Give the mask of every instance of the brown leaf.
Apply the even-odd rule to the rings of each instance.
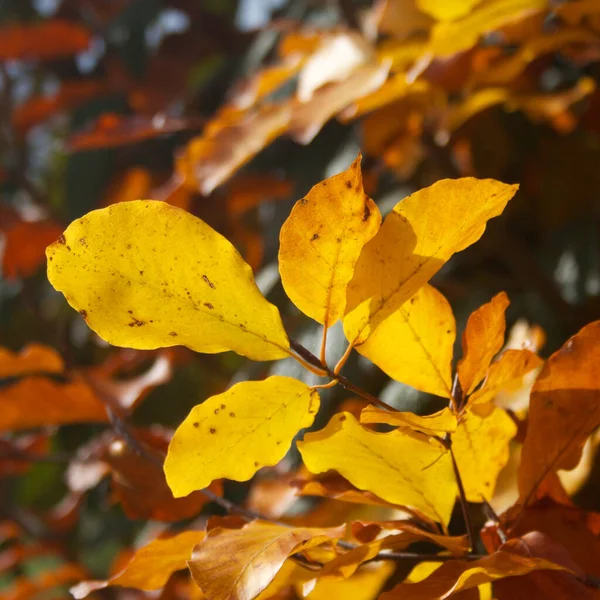
[[[126,566],[110,579],[103,581],[84,581],[71,588],[70,592],[77,599],[84,598],[93,591],[110,586],[119,586],[149,591],[163,588],[171,575],[175,572],[186,568],[187,562],[191,556],[194,546],[204,539],[206,534],[202,531],[185,531],[169,537],[162,537],[154,540],[135,552]]]
[[[253,598],[267,587],[290,555],[340,538],[343,534],[344,526],[333,528],[290,528],[263,521],[253,521],[240,529],[230,530],[219,528],[213,529],[201,543],[195,547],[192,559],[188,562],[193,578],[204,593],[212,600],[245,600]]]
[[[189,142],[183,154],[177,162],[177,170],[190,186],[195,186],[202,194],[207,195],[232,175],[239,168],[283,133],[287,128],[290,117],[290,110],[286,104],[279,105],[262,105],[259,109],[248,112],[226,107],[210,122],[206,126],[202,134]]]
[[[67,376],[60,356],[50,348],[35,344],[23,349],[19,355],[6,349],[0,349],[0,376],[9,381],[0,388],[0,400],[2,407],[0,414],[0,431],[25,429],[35,427],[81,422],[105,422],[107,418],[105,407],[96,397],[85,382],[75,374]]]
[[[316,90],[309,101],[305,102],[296,101],[292,106],[292,113],[289,131],[292,138],[302,144],[310,143],[328,120],[356,100],[376,90],[386,81],[391,63],[370,63],[359,67],[343,81],[330,83]]]
[[[75,54],[88,48],[91,38],[90,32],[81,25],[62,20],[48,20],[36,25],[13,25],[0,29],[0,60],[17,60],[28,59],[51,60]]]
[[[509,304],[506,294],[502,292],[470,315],[462,339],[463,358],[458,362],[457,369],[458,377],[464,394],[469,395],[483,379],[493,358],[503,347],[506,322],[505,321],[505,311]]]
[[[538,377],[532,390],[527,433],[523,448],[519,477],[520,501],[526,505],[530,502],[537,487],[547,475],[561,469],[572,469],[578,464],[586,440],[594,429],[600,425],[600,345],[600,320],[588,325],[572,338],[557,352],[550,357]]]
[[[15,108],[11,117],[13,126],[18,131],[20,135],[24,135],[31,127],[47,119],[58,112],[73,109],[87,101],[108,92],[106,82],[91,80],[75,80],[63,82],[60,88],[55,94],[47,96],[34,96]]]
[[[172,117],[159,113],[151,117],[142,115],[124,116],[111,113],[105,113],[99,117],[95,123],[87,130],[74,134],[69,138],[67,146],[70,151],[79,151],[114,147],[134,143],[191,129],[198,129],[202,124],[200,120]]]
[[[194,492],[183,498],[174,498],[172,493],[166,482],[162,466],[170,437],[160,430],[143,430],[138,433],[139,441],[144,450],[144,455],[139,454],[122,440],[114,439],[104,449],[102,460],[110,466],[111,477],[114,495],[122,505],[125,512],[131,519],[152,519],[169,522],[186,519],[196,515],[209,500],[201,491]],[[214,493],[222,495],[222,486],[220,481],[215,481],[209,488]]]
[[[354,537],[362,543],[368,543],[376,539],[383,532],[388,533],[391,535],[406,534],[407,543],[405,547],[417,541],[428,541],[450,551],[454,556],[459,557],[468,553],[469,549],[469,545],[466,536],[449,536],[437,534],[418,527],[408,521],[396,520],[388,521],[366,522],[357,521],[351,524],[351,530]]]
[[[428,577],[421,581],[414,583],[401,583],[392,590],[382,595],[380,600],[429,600],[433,598],[443,600],[461,591],[465,591],[476,587],[482,584],[499,580],[509,577],[524,575],[537,570],[565,570],[565,567],[541,558],[521,555],[521,540],[510,540],[495,553],[480,559],[472,561],[461,560],[445,562]]]

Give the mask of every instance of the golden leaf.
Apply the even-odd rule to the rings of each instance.
[[[238,383],[225,392],[210,398],[193,409],[176,431],[170,445],[164,468],[169,486],[176,497],[184,496],[193,491],[205,488],[215,479],[226,478],[241,481],[249,480],[260,468],[277,464],[286,454],[294,437],[300,429],[311,425],[319,407],[319,397],[317,391],[296,379],[280,376],[273,376],[263,381],[249,381]]]
[[[215,353],[232,350],[255,360],[272,360],[288,356],[289,342],[283,328],[277,308],[266,301],[256,286],[251,270],[230,242],[199,219],[182,210],[161,202],[140,201],[122,203],[92,212],[71,224],[60,238],[47,249],[49,279],[53,286],[64,294],[70,305],[81,313],[90,327],[104,339],[114,345],[143,349],[183,345],[200,352]]]
[[[346,298],[346,287],[352,276],[355,264],[365,243],[375,235],[381,223],[381,216],[375,203],[364,193],[359,155],[348,169],[314,186],[306,196],[297,202],[281,230],[280,236],[279,267],[284,288],[288,296],[305,314],[328,327],[338,321],[344,313]]]
[[[306,466],[312,473],[319,473],[334,469],[358,488],[370,491],[386,501],[415,509],[443,524],[447,524],[455,501],[456,485],[449,455],[440,443],[431,442],[423,435],[405,430],[400,430],[385,434],[377,433],[363,428],[350,413],[339,413],[332,418],[326,428],[320,431],[307,434],[302,442],[297,443]]]

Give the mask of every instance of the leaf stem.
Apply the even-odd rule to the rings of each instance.
[[[323,333],[320,351],[320,359],[321,365],[325,366],[327,364],[326,357],[326,346],[327,342],[328,326],[326,321],[323,326]]]
[[[351,353],[354,348],[354,344],[349,344],[347,348],[344,353],[335,366],[333,371],[337,375],[341,370],[347,361]]]

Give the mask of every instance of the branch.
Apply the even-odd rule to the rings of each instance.
[[[337,381],[343,388],[361,397],[370,403],[393,412],[398,412],[397,409],[389,405],[372,394],[349,381],[346,377],[334,371],[326,365],[323,365],[320,360],[301,344],[294,340],[290,340],[290,346],[301,358],[312,366],[322,370],[333,380]]]

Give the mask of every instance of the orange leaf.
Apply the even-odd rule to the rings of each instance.
[[[290,117],[290,111],[286,104],[280,105],[264,105],[255,111],[247,112],[226,108],[207,125],[202,135],[192,139],[188,144],[184,153],[177,163],[177,169],[189,185],[196,186],[202,194],[207,195],[232,175],[235,171],[278,137],[286,130]]]
[[[490,366],[484,385],[470,396],[468,403],[474,412],[483,415],[489,411],[484,407],[478,407],[474,405],[483,405],[492,401],[497,393],[503,390],[507,390],[520,383],[525,375],[543,364],[543,360],[531,351],[523,349],[524,350],[506,350],[498,361]]]
[[[434,597],[438,600],[444,600],[460,591],[472,589],[482,584],[509,577],[524,575],[537,570],[564,570],[564,567],[544,559],[528,556],[522,556],[518,550],[522,540],[510,540],[495,553],[474,561],[449,561],[443,564],[424,580],[414,583],[401,583],[392,590],[382,595],[379,600],[430,600]]]
[[[62,360],[52,349],[38,345],[33,345],[24,349],[19,355],[5,349],[0,349],[0,377],[8,379],[9,383],[0,387],[0,402],[2,406],[0,413],[0,431],[79,422],[105,422],[107,418],[105,407],[96,397],[86,383],[76,376],[72,376],[65,382]],[[12,377],[17,378],[14,382],[10,382]]]
[[[491,361],[503,346],[506,325],[505,318],[505,311],[509,304],[506,294],[502,292],[470,315],[462,339],[463,358],[458,362],[457,371],[462,390],[465,395],[470,394],[485,376]]]
[[[219,527],[210,531],[206,538],[194,550],[193,557],[188,563],[194,579],[203,592],[212,600],[247,600],[255,597],[269,585],[290,555],[340,538],[344,531],[344,526],[333,528],[292,528],[261,521],[254,521],[240,529],[230,530]]]
[[[57,19],[43,22],[37,25],[14,25],[0,29],[0,60],[10,60],[31,59],[50,60],[78,53],[87,49],[91,38],[89,31],[80,25]]]
[[[163,588],[172,574],[176,571],[185,569],[192,554],[193,547],[205,538],[205,531],[185,531],[167,538],[158,538],[135,552],[127,565],[116,575],[105,581],[84,581],[73,587],[70,592],[77,599],[84,598],[93,591],[110,586],[119,586],[148,591]]]
[[[519,490],[522,503],[528,504],[537,487],[547,475],[559,469],[573,469],[579,461],[584,443],[593,430],[600,424],[600,320],[588,325],[564,344],[562,348],[550,357],[538,377],[532,389],[527,433],[523,448],[519,477]]]
[[[330,83],[316,90],[309,101],[303,103],[298,101],[292,105],[293,111],[289,131],[292,138],[302,144],[310,143],[328,120],[350,104],[360,98],[376,90],[386,81],[390,67],[390,62],[380,63],[371,63],[360,66],[343,81]]]
[[[4,249],[2,263],[3,274],[6,278],[11,280],[32,276],[45,261],[45,248],[59,236],[63,229],[51,221],[19,221],[5,231],[4,236]]]

